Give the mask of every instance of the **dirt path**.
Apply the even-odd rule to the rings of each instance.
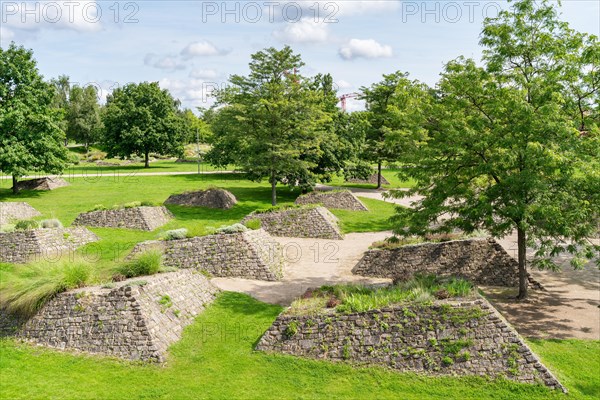
[[[288,305],[308,289],[330,284],[357,282],[364,283],[379,283],[390,282],[389,279],[368,278],[352,275],[351,270],[363,254],[373,242],[390,236],[391,232],[379,232],[375,233],[357,233],[347,234],[344,240],[287,238],[274,238],[283,246],[287,264],[284,271],[283,281],[271,282],[234,278],[215,278],[211,281],[220,289],[246,293],[264,302]]]

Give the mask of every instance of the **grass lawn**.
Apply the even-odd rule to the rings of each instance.
[[[202,398],[233,399],[298,399],[303,398],[368,399],[529,399],[595,399],[600,393],[600,380],[598,356],[600,341],[539,341],[531,343],[553,371],[560,377],[570,390],[568,397],[540,386],[513,383],[505,380],[492,381],[482,378],[431,378],[408,373],[399,373],[379,368],[355,368],[348,365],[302,359],[289,356],[253,352],[253,346],[281,311],[281,307],[262,303],[242,294],[226,292],[185,330],[182,339],[171,347],[167,364],[160,366],[126,362],[108,358],[71,354],[18,343],[11,339],[0,340],[0,391],[2,398],[21,399],[194,399]]]
[[[108,270],[121,258],[129,253],[135,244],[145,240],[155,239],[165,230],[186,227],[191,235],[204,235],[213,232],[218,226],[234,224],[256,209],[266,208],[270,206],[270,187],[266,182],[258,183],[240,179],[240,176],[228,174],[210,174],[206,175],[126,176],[117,175],[94,178],[69,178],[70,186],[51,191],[24,191],[15,196],[9,189],[8,181],[0,182],[0,201],[25,201],[41,212],[42,216],[35,219],[57,218],[66,226],[70,225],[79,213],[91,210],[97,204],[108,206],[136,201],[151,201],[160,204],[172,194],[192,190],[197,190],[211,186],[219,186],[229,190],[238,198],[238,204],[229,210],[223,210],[195,207],[167,206],[176,217],[164,226],[152,232],[148,232],[124,229],[100,228],[90,228],[102,239],[81,248],[78,252],[84,254],[85,258],[96,263],[100,280],[107,279]],[[341,227],[344,233],[387,230],[391,227],[387,219],[394,213],[394,205],[371,199],[362,199],[371,212],[333,210],[340,220]],[[278,200],[280,204],[291,204],[300,193],[282,185],[278,190]]]

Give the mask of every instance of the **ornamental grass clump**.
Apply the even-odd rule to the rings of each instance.
[[[414,304],[430,304],[437,298],[439,293],[445,293],[444,298],[468,297],[473,295],[474,290],[473,285],[464,279],[456,278],[445,279],[432,275],[417,275],[410,280],[387,286],[344,285],[326,286],[308,291],[302,298],[293,302],[288,313],[294,315],[304,315],[317,314],[333,310],[340,313],[361,312],[380,308],[395,304],[409,303]]]
[[[2,271],[0,283],[0,308],[5,310],[12,314],[20,316],[31,316],[55,295],[68,290],[90,285],[95,281],[93,266],[87,261],[79,257],[74,258],[66,256],[54,262],[42,261],[20,266],[11,271]]]
[[[132,258],[124,262],[120,265],[116,267],[114,278],[130,278],[139,276],[152,275],[161,271],[162,267],[162,259],[163,255],[161,251],[157,249],[150,249],[136,255]]]

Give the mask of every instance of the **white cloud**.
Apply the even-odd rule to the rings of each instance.
[[[159,81],[159,86],[164,89],[167,89],[173,96],[181,101],[186,107],[196,107],[200,106],[204,107],[208,107],[214,103],[214,101],[210,95],[216,87],[214,83],[204,81],[200,79],[178,79],[164,78]]]
[[[295,23],[289,22],[283,27],[273,32],[273,36],[278,40],[285,43],[321,43],[327,41],[329,36],[328,27],[325,23],[316,21],[310,18],[305,18]]]
[[[333,83],[337,86],[337,88],[342,90],[351,88],[354,86],[348,82],[344,80],[337,80]]]
[[[185,58],[190,58],[200,56],[212,56],[223,55],[227,53],[227,51],[219,49],[213,44],[206,40],[199,40],[201,41],[191,42],[181,51],[181,55]]]
[[[372,39],[352,39],[339,49],[339,55],[346,60],[351,60],[357,58],[365,58],[370,59],[387,57],[391,57],[393,53],[391,46],[382,44]]]
[[[153,53],[150,53],[145,56],[144,60],[144,64],[155,68],[174,71],[175,70],[180,70],[186,68],[185,64],[181,62],[174,57],[168,56],[161,57]]]
[[[193,69],[192,69],[189,75],[191,78],[202,79],[214,79],[218,77],[218,72],[212,69],[199,69],[195,68]]]
[[[343,15],[363,15],[368,13],[372,14],[392,12],[398,10],[400,7],[401,1],[397,0],[369,0],[365,1],[347,0],[339,0],[334,3],[339,9],[339,13]],[[325,2],[321,4],[326,4],[330,2]]]

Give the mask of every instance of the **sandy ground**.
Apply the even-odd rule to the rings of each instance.
[[[371,244],[375,241],[384,239],[389,236],[391,232],[378,232],[376,233],[355,233],[346,235],[344,240],[285,238],[274,238],[283,246],[286,263],[283,280],[276,282],[272,282],[235,278],[215,278],[211,281],[220,289],[246,293],[264,302],[288,305],[305,292],[309,288],[314,288],[328,284],[347,283],[351,282],[371,284],[391,282],[389,279],[368,278],[352,275],[351,270]]]
[[[600,271],[595,263],[588,264],[585,269],[576,271],[568,265],[568,259],[563,259],[565,267],[559,272],[531,270],[531,275],[545,287],[545,291],[531,290],[527,301],[515,301],[516,291],[511,289],[488,287],[481,288],[485,294],[520,333],[527,337],[550,338],[575,338],[600,340]],[[285,269],[283,281],[277,282],[268,282],[240,279],[216,278],[212,281],[222,289],[243,292],[265,302],[288,305],[308,288],[327,284],[348,282],[381,283],[390,280],[359,277],[351,275],[351,270],[372,242],[391,236],[391,232],[349,234],[341,241],[289,238],[276,238],[286,249],[288,264]],[[510,255],[516,256],[516,236],[512,235],[498,241]],[[367,189],[351,189],[358,196],[383,200],[382,191]],[[418,198],[386,199],[409,207]]]

